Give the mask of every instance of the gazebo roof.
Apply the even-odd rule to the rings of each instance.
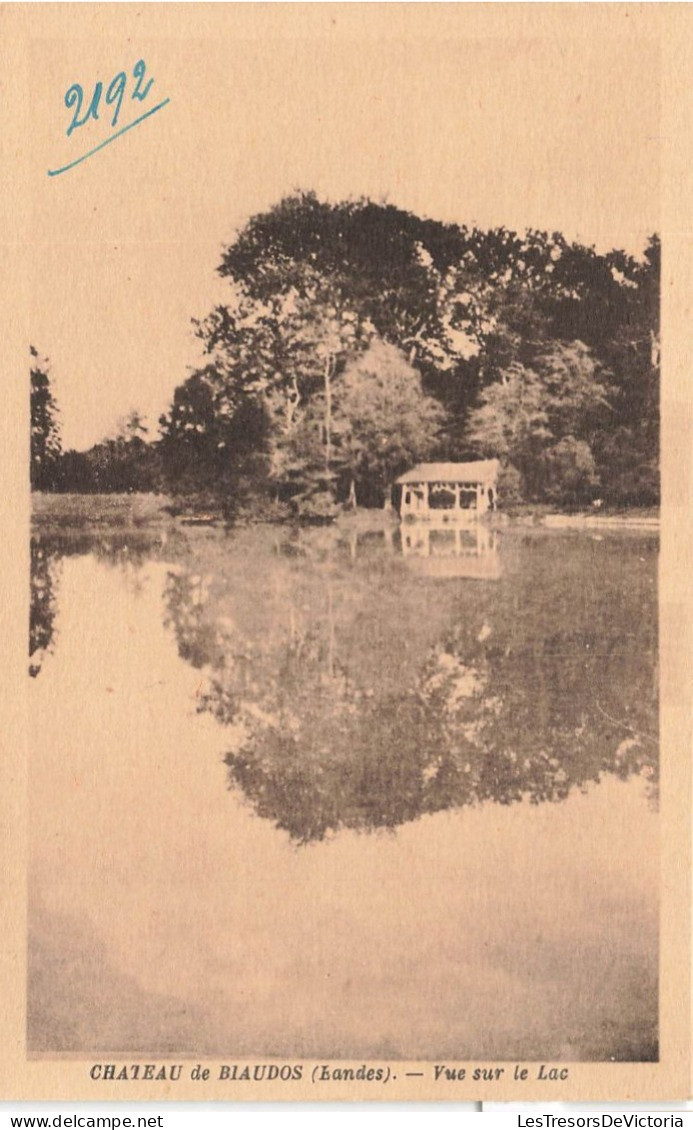
[[[467,483],[491,482],[496,480],[500,467],[499,459],[487,459],[468,462],[427,463],[419,464],[403,474],[395,481],[400,484],[432,482]]]

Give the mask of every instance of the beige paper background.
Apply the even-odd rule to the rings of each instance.
[[[690,221],[692,12],[684,5],[342,5],[21,5],[1,7],[4,121],[2,214],[6,293],[4,462],[5,562],[1,603],[7,647],[1,795],[6,902],[4,958],[0,974],[2,1049],[0,1096],[37,1099],[494,1099],[675,1099],[690,1095],[691,632],[690,628],[691,500],[691,407],[688,340],[692,275]],[[586,202],[584,239],[609,246],[658,228],[663,237],[663,511],[660,591],[662,703],[662,920],[659,1064],[571,1064],[569,1082],[556,1085],[441,1083],[402,1077],[408,1065],[398,1064],[398,1082],[379,1093],[354,1083],[311,1086],[309,1061],[304,1086],[248,1084],[242,1092],[223,1083],[91,1083],[88,1060],[26,1061],[24,1045],[26,763],[27,739],[25,656],[28,595],[28,434],[26,344],[37,337],[60,367],[62,343],[73,337],[71,383],[57,389],[78,446],[98,439],[110,422],[99,415],[141,402],[134,359],[175,374],[169,392],[193,359],[186,336],[160,335],[161,311],[183,326],[210,307],[219,245],[243,219],[298,185],[337,197],[359,192],[378,196],[386,147],[392,203],[442,219],[521,227],[542,224],[553,168],[551,139],[539,119],[528,124],[520,74],[512,61],[523,54],[534,60],[556,58],[555,89],[543,92],[548,104],[562,93],[566,74],[581,63],[599,73],[601,59],[612,67],[578,124],[575,200],[565,199],[565,217],[575,216],[578,198]],[[71,82],[114,73],[129,56],[145,58],[162,94],[173,100],[158,116],[73,171],[52,179],[45,172],[87,148],[78,131],[66,146],[63,94]],[[460,161],[458,92],[465,87],[460,61],[469,50],[509,59],[485,94],[504,144],[528,146],[525,176],[510,184],[479,151],[484,141],[469,118],[469,159]],[[632,159],[615,161],[620,86],[636,67],[641,75],[640,101],[648,143]],[[459,180],[440,176],[440,153],[474,177],[478,215],[467,217],[459,204]],[[152,328],[149,348],[128,354],[128,344],[143,325]],[[122,287],[122,264],[108,255],[131,257],[130,289]],[[601,207],[602,197],[623,199],[623,218]],[[430,118],[431,89],[450,96]],[[99,357],[99,379],[89,378],[93,356]],[[91,250],[97,244],[105,267],[97,268]],[[400,127],[390,128],[395,107],[401,107]],[[186,279],[182,300],[175,281]]]

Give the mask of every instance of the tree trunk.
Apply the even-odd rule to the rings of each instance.
[[[657,335],[652,331],[650,331],[650,343],[651,363],[652,367],[658,367],[660,362],[660,344]]]
[[[328,614],[328,675],[332,680],[334,676],[335,633],[335,631],[332,590],[331,584],[328,580],[327,586],[328,606],[327,610]]]
[[[325,461],[326,471],[328,475],[330,471],[331,457],[331,422],[332,402],[331,383],[332,355],[328,354],[325,363],[324,376],[325,398],[325,414],[324,418],[325,436]]]
[[[293,425],[296,412],[300,403],[300,394],[297,383],[296,378],[293,376],[291,387],[286,396],[285,410],[286,426],[286,430],[287,434],[291,432]]]
[[[357,507],[357,499],[356,492],[355,481],[352,476],[350,481],[349,494],[347,502],[348,507],[355,510]]]

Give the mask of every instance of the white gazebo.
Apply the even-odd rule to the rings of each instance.
[[[399,493],[397,508],[402,519],[412,518],[428,520],[434,519],[451,520],[472,517],[497,508],[497,482],[500,466],[498,458],[461,463],[421,463],[399,477],[395,485]]]

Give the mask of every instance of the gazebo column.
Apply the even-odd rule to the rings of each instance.
[[[454,486],[454,497],[455,495],[454,510],[459,513],[460,507],[460,495],[461,487],[459,483],[455,483]]]
[[[425,510],[428,514],[430,510],[430,483],[426,482],[424,485],[424,496]]]

